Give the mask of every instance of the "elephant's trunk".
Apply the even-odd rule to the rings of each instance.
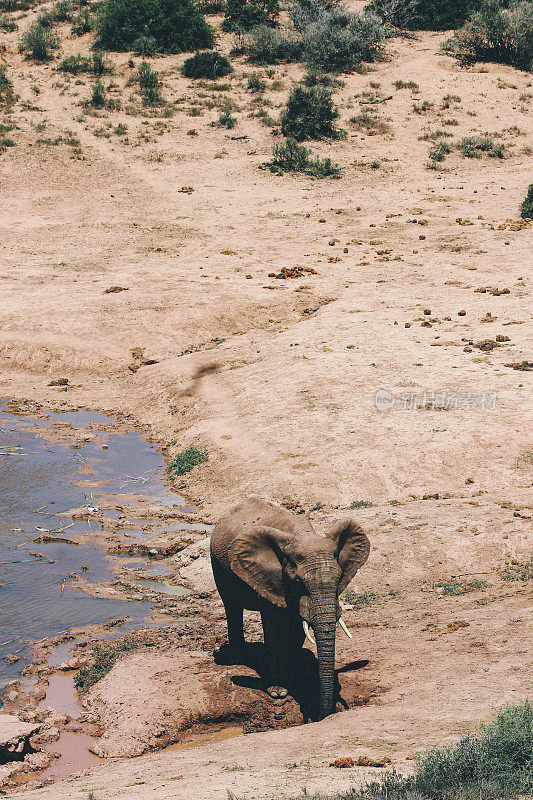
[[[335,667],[335,644],[337,597],[335,589],[327,589],[318,590],[311,595],[311,609],[312,623],[316,639],[318,660],[319,692],[319,718],[321,719],[335,712],[335,696],[336,690]]]

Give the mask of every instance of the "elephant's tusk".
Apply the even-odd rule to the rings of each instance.
[[[346,635],[351,639],[353,639],[353,637],[343,620],[341,616],[338,621],[338,623]]]
[[[307,621],[303,620],[303,629],[306,637],[312,644],[316,644],[315,640],[312,635],[310,631],[309,625]]]

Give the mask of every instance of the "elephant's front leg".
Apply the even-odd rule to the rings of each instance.
[[[261,612],[264,635],[264,641],[267,652],[268,664],[267,691],[272,698],[286,697],[288,693],[286,686],[289,681],[289,670],[294,667],[294,660],[291,656],[294,652],[294,646],[301,647],[301,642],[296,643],[290,640],[293,629],[289,613],[284,609],[272,607]]]

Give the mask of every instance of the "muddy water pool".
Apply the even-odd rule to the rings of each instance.
[[[39,414],[35,417],[16,413],[6,401],[0,403],[0,689],[17,676],[29,657],[31,643],[66,631],[71,628],[127,616],[130,629],[144,623],[150,611],[150,602],[95,598],[69,585],[69,576],[76,572],[90,583],[109,581],[115,577],[111,564],[102,549],[86,541],[87,534],[102,529],[102,514],[98,514],[100,501],[126,493],[137,493],[160,505],[186,507],[184,499],[169,490],[164,481],[164,457],[137,431],[119,430],[113,420],[105,415],[80,411]],[[116,519],[120,510],[106,507],[103,516],[110,520]],[[87,511],[84,519],[73,518],[68,512],[80,508]],[[156,577],[166,577],[154,564],[152,588],[158,589]],[[51,442],[44,429],[56,431],[61,443]],[[139,523],[139,530],[128,530],[132,538],[143,538]],[[70,441],[81,428],[88,436]],[[5,656],[21,659],[13,663],[6,662]],[[148,566],[140,557],[137,564]],[[166,582],[161,593],[169,592]],[[82,536],[85,543],[75,543]],[[180,593],[174,586],[170,591]]]

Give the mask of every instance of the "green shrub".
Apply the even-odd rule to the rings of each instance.
[[[71,21],[73,14],[73,8],[72,3],[68,0],[59,0],[55,4],[52,9],[52,15],[55,22],[64,22]]]
[[[95,108],[100,109],[105,107],[106,103],[106,91],[105,87],[101,82],[97,82],[92,88],[91,97],[88,104]]]
[[[502,7],[502,3],[497,0],[487,0],[480,10],[472,15],[463,27],[454,34],[443,46],[444,50],[458,59],[462,64],[466,65],[481,61],[489,61],[508,64],[521,69],[533,70],[533,2],[529,0],[519,0],[512,3],[508,9]]]
[[[257,74],[253,74],[248,78],[247,85],[248,90],[254,93],[258,93],[263,92],[266,88],[266,82],[260,78]]]
[[[12,32],[18,30],[18,24],[11,17],[6,14],[0,13],[0,28],[8,32]]]
[[[350,11],[340,4],[328,9],[320,0],[307,0],[305,6],[299,3],[292,10],[293,23],[301,35],[303,56],[309,66],[328,72],[350,72],[363,61],[370,62],[375,60],[382,54],[382,43],[385,37],[383,26],[378,17],[370,13],[361,14]]]
[[[341,178],[341,168],[329,158],[321,159],[312,155],[311,151],[304,146],[297,143],[294,139],[288,138],[284,143],[275,145],[273,149],[273,160],[262,165],[272,172],[280,174],[286,172],[301,173],[320,178],[328,177]],[[316,504],[315,509],[321,508],[323,504]]]
[[[416,82],[411,80],[406,82],[402,80],[397,80],[394,84],[395,88],[398,90],[406,88],[410,90],[415,93],[419,92],[419,86]]]
[[[216,51],[201,51],[196,53],[185,61],[182,70],[184,76],[190,78],[207,78],[214,79],[228,75],[233,71],[231,63],[227,57]]]
[[[357,130],[364,131],[369,135],[379,135],[390,134],[392,129],[390,125],[379,117],[375,112],[364,111],[350,118],[350,122],[354,125]]]
[[[139,84],[140,91],[143,101],[147,105],[156,105],[163,102],[161,90],[161,83],[158,72],[153,70],[147,62],[143,60],[137,69],[133,80]]]
[[[203,14],[209,15],[222,14],[225,12],[226,6],[225,0],[200,0],[199,4],[198,2],[199,7]]]
[[[321,86],[333,88],[340,88],[344,86],[344,82],[322,71],[310,68],[303,79],[303,83],[307,86]]]
[[[97,27],[99,44],[108,50],[126,51],[131,49],[140,36],[154,37],[159,51],[173,53],[184,52],[212,46],[214,38],[213,32],[192,0],[104,0],[98,12]]]
[[[236,118],[232,116],[231,111],[231,106],[227,106],[220,112],[218,120],[218,125],[226,128],[231,129],[235,126],[237,122]]]
[[[76,75],[82,73],[92,73],[96,75],[108,74],[112,71],[110,65],[106,62],[104,54],[99,51],[95,51],[89,58],[80,54],[73,54],[62,59],[57,68],[60,71]]]
[[[484,0],[373,0],[367,8],[383,19],[383,21],[395,27],[416,30],[448,30],[462,25],[471,13],[482,6]]]
[[[178,453],[170,459],[167,468],[167,474],[172,478],[183,475],[191,471],[195,466],[205,462],[208,458],[208,454],[207,449],[199,449],[193,446]]]
[[[4,64],[0,64],[0,107],[9,110],[15,101],[15,95],[13,89],[13,85],[7,74],[6,68]]]
[[[280,9],[278,0],[226,0],[225,18],[222,27],[224,31],[248,31],[257,26],[265,24],[269,25],[273,25]]]
[[[81,36],[93,30],[94,24],[94,15],[90,8],[85,7],[81,9],[74,17],[72,21],[71,28],[72,34],[76,36]]]
[[[72,54],[62,59],[62,60],[57,67],[58,71],[66,72],[75,75],[85,72],[89,72],[91,67],[91,60],[87,57],[83,56],[80,54]]]
[[[75,686],[82,691],[86,691],[108,674],[119,659],[121,655],[132,651],[144,645],[144,643],[131,637],[127,637],[117,642],[103,642],[97,643],[92,652],[92,661],[88,664],[82,665],[74,678]]]
[[[52,50],[58,47],[58,42],[52,31],[44,27],[36,20],[26,31],[21,38],[18,49],[22,52],[26,52],[28,57],[41,62],[52,60]]]
[[[132,49],[136,55],[142,56],[144,58],[154,56],[158,51],[156,39],[152,36],[140,35],[132,44]]]
[[[356,608],[361,608],[370,605],[378,599],[379,599],[379,594],[371,590],[366,590],[360,593],[356,593],[349,589],[345,593],[345,600]]]
[[[340,131],[334,127],[334,121],[339,117],[339,113],[334,104],[330,91],[320,86],[311,87],[295,86],[291,92],[289,98],[281,116],[281,128],[284,135],[299,141],[310,139],[319,139],[336,138],[340,137]]]
[[[252,62],[263,64],[272,64],[299,60],[301,53],[301,43],[295,39],[283,34],[278,30],[266,25],[259,25],[251,30],[243,39],[242,43],[244,51]]]
[[[92,55],[91,66],[91,70],[95,75],[99,75],[108,74],[112,72],[112,68],[108,61],[106,61],[105,54],[101,51],[95,50]]]
[[[428,168],[433,169],[437,169],[437,163],[443,162],[446,156],[451,152],[451,147],[445,141],[438,141],[433,143],[430,149],[428,157]]]
[[[503,158],[505,149],[504,145],[500,143],[496,144],[491,136],[471,136],[462,138],[458,143],[458,147],[463,156],[470,158],[479,158],[484,154],[492,157]]]
[[[510,581],[520,580],[525,582],[533,579],[533,557],[528,561],[521,563],[516,562],[508,565],[501,574],[502,579]],[[521,207],[521,217],[527,219],[533,219],[533,184],[529,186],[527,197]],[[526,214],[524,214],[524,207],[526,204]]]
[[[349,507],[351,509],[365,508],[370,507],[374,507],[374,505],[371,501],[361,500],[353,500]]]
[[[440,581],[434,584],[434,588],[440,588],[443,595],[453,596],[466,594],[478,590],[483,590],[490,585],[484,580],[474,579],[469,581],[465,580],[453,579]]]

